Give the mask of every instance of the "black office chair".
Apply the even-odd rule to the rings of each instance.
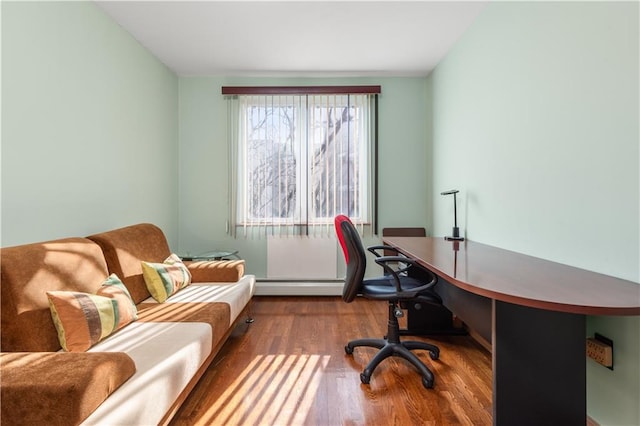
[[[385,272],[384,277],[364,279],[366,264],[366,254],[356,229],[348,217],[343,214],[335,217],[336,234],[344,252],[347,268],[342,297],[345,302],[351,303],[358,294],[367,298],[388,301],[388,328],[386,337],[382,339],[367,338],[350,341],[345,347],[345,352],[352,355],[354,348],[361,346],[372,347],[380,349],[360,375],[361,382],[368,385],[372,373],[383,360],[391,356],[402,357],[415,366],[422,375],[422,382],[425,388],[433,388],[434,376],[426,366],[411,350],[419,349],[428,351],[432,360],[439,359],[439,348],[432,344],[416,341],[400,341],[398,317],[404,315],[399,303],[420,301],[422,303],[439,305],[443,302],[432,290],[438,279],[432,273],[430,282],[424,282],[403,274],[406,270],[414,265],[414,260],[401,256],[381,256],[375,251],[380,249],[395,250],[390,246],[373,246],[368,249],[376,255],[376,263],[382,266]],[[400,270],[395,270],[387,264],[398,264],[399,261],[407,266]]]

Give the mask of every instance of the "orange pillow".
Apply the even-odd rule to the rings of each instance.
[[[112,273],[102,284],[95,294],[69,291],[47,291],[52,318],[58,333],[59,342],[65,351],[76,352],[81,352],[85,351],[119,329],[137,319],[137,309],[127,289],[116,275]]]

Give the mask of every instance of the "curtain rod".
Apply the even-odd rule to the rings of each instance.
[[[367,85],[365,86],[222,86],[222,95],[284,95],[307,94],[381,94],[381,85]]]

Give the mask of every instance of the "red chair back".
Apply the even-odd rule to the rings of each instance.
[[[359,236],[355,227],[349,218],[344,215],[337,215],[334,221],[337,237],[343,250],[347,267],[342,297],[345,302],[349,302],[353,301],[360,291],[366,268],[366,254]]]

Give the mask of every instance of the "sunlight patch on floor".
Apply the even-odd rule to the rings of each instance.
[[[244,424],[248,425],[261,424],[295,425],[304,423],[308,412],[314,401],[323,373],[327,366],[331,357],[327,355],[288,355],[281,354],[277,355],[258,355],[204,414],[200,420],[205,423],[226,424]],[[241,413],[248,413],[243,418]]]

